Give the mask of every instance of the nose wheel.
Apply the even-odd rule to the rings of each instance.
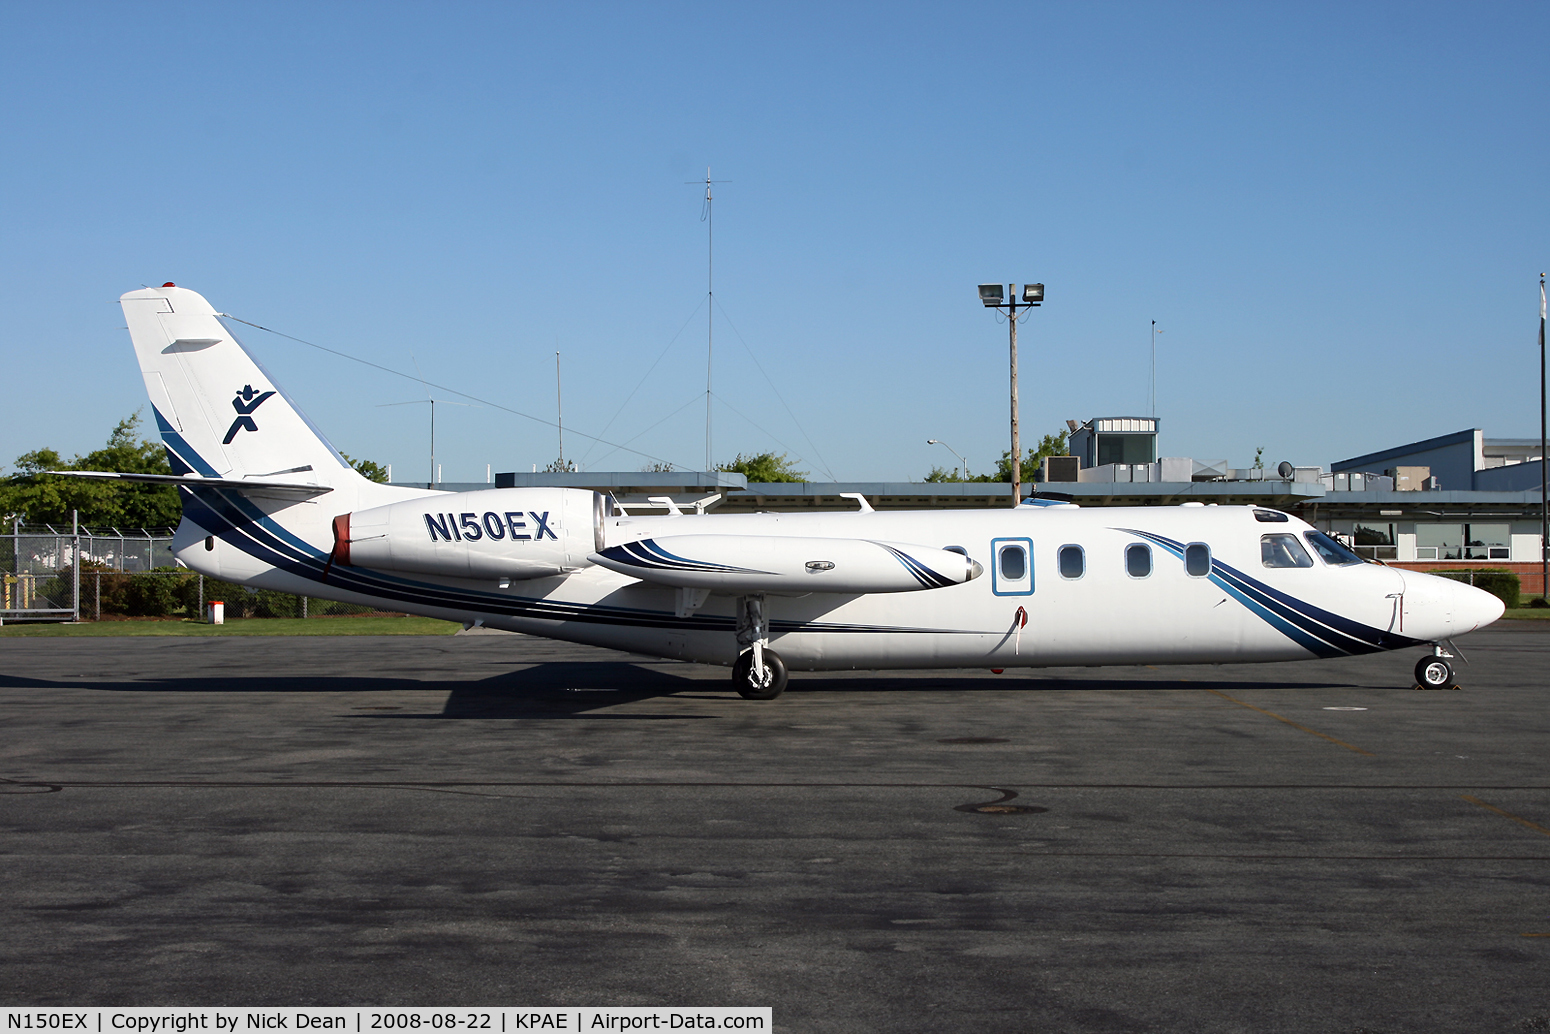
[[[1415,678],[1420,688],[1427,689],[1445,689],[1454,685],[1454,672],[1450,663],[1442,657],[1432,656],[1422,658],[1415,667]]]

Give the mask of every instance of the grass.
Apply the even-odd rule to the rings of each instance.
[[[376,635],[450,635],[461,629],[459,623],[421,617],[365,617],[293,619],[230,619],[220,626],[189,620],[119,620],[73,624],[51,623],[22,623],[0,626],[0,637],[193,636],[295,636]]]

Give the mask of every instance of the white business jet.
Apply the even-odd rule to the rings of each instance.
[[[644,654],[732,666],[735,689],[747,699],[774,699],[785,687],[788,670],[936,668],[1280,661],[1430,646],[1415,672],[1425,686],[1452,685],[1450,639],[1494,622],[1504,611],[1498,598],[1455,581],[1369,563],[1295,516],[1251,506],[1082,508],[1066,503],[986,510],[876,512],[859,496],[856,512],[722,515],[699,513],[629,514],[608,496],[577,489],[515,488],[453,493],[379,485],[359,476],[294,405],[202,295],[170,285],[125,293],[121,303],[174,475],[86,474],[178,485],[184,508],[172,547],[178,560],[194,571],[255,587],[374,606]]]

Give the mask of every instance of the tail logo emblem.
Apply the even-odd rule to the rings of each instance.
[[[250,385],[246,385],[236,392],[232,405],[238,415],[232,424],[223,441],[223,445],[230,444],[240,430],[257,431],[257,426],[251,415],[260,405],[276,393],[272,390],[260,393]]]

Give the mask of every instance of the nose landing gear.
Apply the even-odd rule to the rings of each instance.
[[[1449,661],[1439,656],[1422,657],[1415,667],[1415,677],[1419,688],[1428,689],[1443,689],[1454,687],[1454,671]]]
[[[1422,658],[1415,667],[1416,689],[1457,689],[1461,688],[1454,682],[1455,674],[1450,661],[1454,658],[1457,648],[1449,639],[1433,644],[1433,656]]]

